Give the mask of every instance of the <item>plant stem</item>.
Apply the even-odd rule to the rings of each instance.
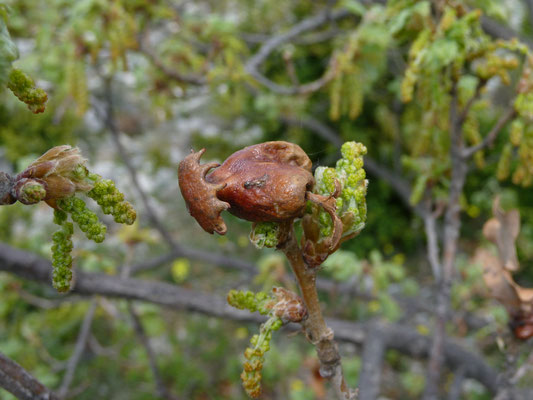
[[[352,400],[356,398],[356,391],[350,390],[347,385],[344,378],[342,369],[341,360],[337,345],[333,339],[334,335],[332,330],[327,326],[322,314],[316,288],[316,278],[317,268],[311,268],[305,262],[291,226],[287,238],[279,247],[285,254],[290,263],[299,284],[302,296],[308,312],[308,318],[301,324],[307,336],[316,348],[318,358],[320,362],[320,373],[322,377],[331,380],[339,400]]]

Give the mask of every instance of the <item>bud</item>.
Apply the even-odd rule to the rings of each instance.
[[[79,191],[86,192],[92,189],[94,182],[89,179],[89,173],[85,165],[87,160],[82,157],[79,149],[66,145],[52,148],[36,160],[27,168],[15,177],[16,185],[26,179],[39,182],[46,191],[46,195],[42,199],[55,208],[56,200],[72,196],[75,192]],[[32,198],[28,200],[33,200],[37,194],[34,190],[39,190],[33,185],[32,193],[28,194],[17,191],[16,194],[17,199],[25,204],[35,204],[26,202],[28,195]],[[19,193],[25,198],[19,199]]]
[[[280,231],[279,230],[279,224],[272,222],[260,222],[252,224],[252,230],[249,237],[251,242],[256,248],[260,249],[264,247],[271,248],[276,247],[278,243]]]
[[[272,309],[274,315],[281,319],[282,323],[295,322],[300,322],[307,317],[307,310],[305,305],[301,298],[291,291],[281,287],[275,287],[271,290],[276,298],[276,302]]]
[[[22,203],[28,205],[35,204],[45,199],[47,193],[46,188],[46,183],[39,179],[30,179],[24,178],[17,181],[14,187],[15,195],[18,200]]]

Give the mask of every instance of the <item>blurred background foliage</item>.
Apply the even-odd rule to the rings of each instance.
[[[328,315],[358,321],[379,317],[413,326],[424,335],[430,334],[433,282],[427,260],[423,221],[412,212],[430,190],[433,199],[445,199],[449,184],[448,89],[436,71],[479,49],[471,49],[468,40],[494,43],[479,27],[477,11],[467,18],[435,16],[435,4],[453,4],[446,10],[481,10],[483,15],[533,41],[533,32],[526,2],[392,0],[387,2],[343,1],[202,0],[198,1],[136,0],[2,0],[0,4],[7,29],[21,56],[12,64],[28,74],[49,94],[45,112],[35,116],[5,88],[0,89],[0,165],[2,170],[17,173],[52,146],[66,144],[81,146],[94,171],[115,180],[138,210],[139,222],[130,228],[111,225],[107,240],[99,247],[87,241],[77,231],[76,270],[120,274],[120,266],[166,254],[167,246],[149,220],[111,137],[105,115],[110,104],[128,156],[157,214],[178,243],[211,252],[221,252],[254,262],[258,267],[252,276],[183,257],[138,274],[141,278],[162,280],[193,289],[225,295],[230,288],[259,290],[277,285],[295,288],[285,260],[273,251],[256,251],[248,242],[249,224],[228,216],[229,233],[223,237],[209,237],[190,219],[177,189],[176,164],[193,148],[207,147],[205,159],[221,160],[241,147],[268,140],[287,140],[300,144],[316,165],[332,165],[338,156],[339,142],[352,139],[366,144],[371,159],[403,177],[414,189],[407,204],[387,182],[369,173],[368,218],[365,230],[326,261],[321,275],[336,284],[321,294]],[[481,226],[491,216],[492,197],[501,193],[505,208],[520,208],[522,225],[517,255],[524,266],[533,258],[533,206],[531,158],[533,131],[526,97],[521,115],[496,141],[492,149],[476,153],[461,200],[463,225],[458,279],[452,290],[454,334],[476,343],[493,366],[503,365],[506,356],[501,343],[509,340],[504,309],[488,298],[479,267],[468,260],[482,241]],[[243,348],[257,327],[183,312],[172,312],[145,303],[136,307],[155,350],[165,386],[186,399],[245,399],[239,380]],[[24,366],[49,387],[58,388],[90,302],[83,297],[57,295],[53,289],[0,273],[0,350]],[[155,391],[147,357],[132,328],[125,301],[98,298],[91,336],[68,395],[72,398],[152,399]],[[475,103],[464,128],[468,144],[478,144],[511,100],[526,57],[518,46],[495,45],[457,84],[462,106],[483,80],[483,99]],[[327,399],[313,350],[305,341],[278,334],[264,369],[264,399]],[[0,241],[50,257],[52,215],[45,205],[26,207],[19,204],[0,208]],[[392,399],[415,399],[422,393],[425,373],[423,364],[391,350],[387,354],[382,395]],[[250,60],[272,36],[288,32],[296,23],[327,11],[346,14],[281,44],[261,62],[260,73],[271,81],[261,84],[250,72]],[[347,381],[356,386],[360,366],[358,348],[342,345]],[[472,380],[465,388],[465,399],[489,399],[490,395]],[[315,90],[293,93],[285,89],[321,79],[325,82]],[[523,268],[519,280],[524,285],[533,285],[532,269]],[[334,289],[349,285],[350,293]]]

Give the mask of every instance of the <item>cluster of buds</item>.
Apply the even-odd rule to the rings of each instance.
[[[86,166],[87,160],[81,156],[79,149],[66,145],[52,148],[15,177],[0,172],[0,205],[12,204],[17,201],[27,205],[35,204],[44,201],[54,209],[54,222],[62,227],[54,234],[52,250],[53,256],[53,283],[57,290],[63,292],[69,290],[72,276],[72,258],[70,254],[72,250],[72,244],[73,224],[67,221],[69,215],[90,240],[100,243],[104,240],[107,228],[99,220],[97,215],[88,208],[84,200],[75,196],[78,192],[85,193],[96,201],[105,213],[113,215],[115,222],[132,225],[136,218],[136,213],[131,204],[124,200],[124,195],[119,192],[112,181],[103,179],[98,175],[90,172]]]
[[[357,235],[364,227],[367,215],[366,196],[368,183],[365,172],[363,158],[367,151],[366,147],[360,143],[352,142],[345,142],[341,148],[342,158],[338,160],[335,168],[319,167],[315,170],[315,193],[308,195],[309,199],[314,201],[310,206],[302,222],[304,230],[304,257],[308,265],[316,266],[321,264],[332,253],[338,249],[341,243]]]
[[[283,324],[290,322],[300,322],[307,317],[307,311],[303,302],[297,295],[287,289],[275,287],[272,291],[272,297],[263,292],[254,293],[250,291],[242,291],[232,290],[228,295],[228,303],[234,307],[240,309],[247,309],[252,312],[258,312],[263,315],[268,315],[269,317],[267,321],[261,325],[259,334],[254,334],[250,341],[251,346],[246,349],[244,353],[245,360],[241,377],[244,389],[251,398],[258,398],[261,393],[261,387],[262,371],[265,355],[270,349],[270,344],[273,332],[280,329]]]

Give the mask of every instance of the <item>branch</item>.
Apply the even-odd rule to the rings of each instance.
[[[487,81],[481,80],[480,80],[477,85],[474,93],[471,98],[467,102],[459,116],[459,120],[460,124],[463,124],[467,117],[467,116],[475,101],[478,100],[481,93],[481,91],[486,82]]]
[[[168,231],[161,222],[153,209],[148,197],[141,186],[138,177],[137,172],[130,159],[121,141],[120,137],[121,133],[115,121],[115,113],[113,99],[112,82],[110,78],[104,78],[105,94],[104,93],[105,111],[101,116],[106,127],[110,132],[117,151],[120,157],[124,163],[129,174],[132,184],[135,188],[145,208],[152,225],[157,229],[163,238],[172,248],[176,248],[177,245]],[[98,112],[99,108],[95,108]]]
[[[96,294],[117,298],[134,299],[161,305],[175,310],[196,312],[207,315],[242,322],[265,322],[263,317],[230,307],[222,297],[193,290],[162,282],[147,281],[133,278],[122,278],[114,276],[76,271],[76,283],[72,292],[91,296]],[[12,273],[20,277],[50,285],[52,268],[50,262],[26,251],[16,249],[0,242],[0,270]],[[444,340],[444,358],[449,368],[456,369],[460,366],[465,367],[465,376],[479,381],[493,394],[497,389],[497,373],[477,354],[466,350],[456,343],[449,340]],[[395,324],[382,324],[382,328],[386,333],[386,347],[416,358],[427,358],[430,346],[430,338],[420,334],[410,328]],[[327,324],[335,331],[335,335],[338,340],[360,345],[365,341],[367,324],[348,321],[330,319]],[[294,330],[298,329],[299,325],[291,325]]]
[[[368,325],[367,337],[363,345],[362,360],[362,370],[359,379],[358,387],[359,389],[358,400],[374,400],[378,398],[380,390],[381,371],[384,359],[386,342],[385,337],[386,330],[382,329],[381,324],[375,322]]]
[[[441,374],[444,357],[443,350],[450,305],[450,295],[454,272],[456,255],[461,224],[460,215],[460,199],[464,186],[468,169],[466,159],[462,156],[464,148],[462,129],[464,121],[461,120],[458,105],[457,82],[452,81],[451,96],[449,113],[450,139],[450,156],[452,168],[447,208],[444,217],[444,241],[442,263],[442,271],[438,284],[436,318],[427,377],[427,382],[423,398],[427,400],[438,399],[438,384]]]
[[[505,125],[512,119],[516,116],[516,112],[514,107],[510,106],[507,110],[499,119],[491,130],[479,144],[463,149],[462,152],[462,157],[465,159],[469,158],[476,152],[485,148],[491,145],[494,141]]]
[[[21,400],[58,400],[57,396],[42,384],[22,367],[18,364],[4,355],[3,353],[0,353],[0,386]]]
[[[428,259],[433,275],[436,281],[440,281],[441,277],[441,267],[439,259],[439,248],[437,231],[436,224],[436,215],[433,211],[432,213],[429,203],[427,207],[428,212],[423,217],[426,236]]]
[[[267,59],[270,54],[283,44],[306,32],[317,28],[331,21],[342,19],[351,15],[350,11],[343,9],[332,11],[328,9],[317,15],[303,20],[292,27],[289,31],[272,37],[264,42],[256,54],[249,59],[245,66],[245,70],[260,83],[275,93],[287,95],[304,94],[313,92],[319,89],[333,78],[333,68],[329,68],[322,77],[312,82],[297,86],[288,86],[277,84],[259,72],[260,65]]]
[[[97,304],[96,299],[93,298],[89,309],[86,314],[82,323],[75,347],[74,351],[68,361],[65,374],[60,388],[57,395],[61,398],[65,398],[74,377],[75,371],[87,344],[95,311]]]

